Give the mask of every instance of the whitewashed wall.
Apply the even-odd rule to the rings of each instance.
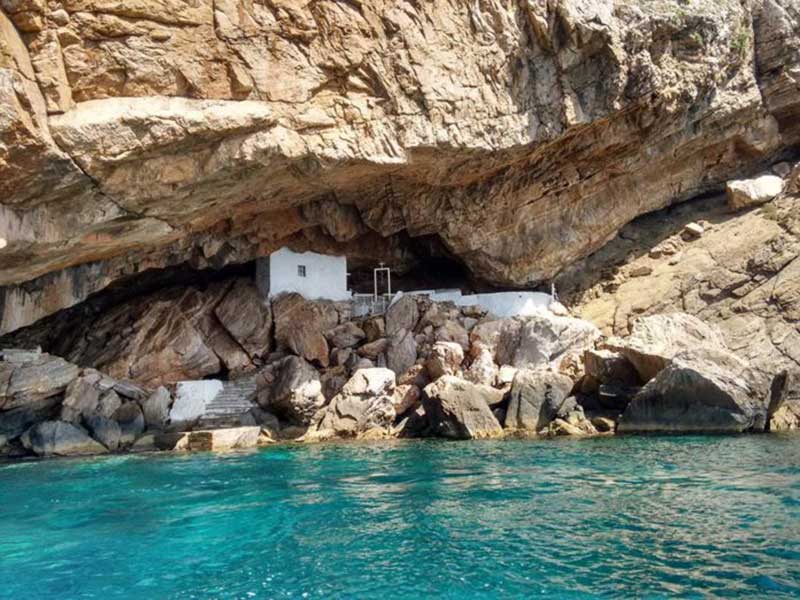
[[[446,289],[444,290],[425,290],[404,292],[417,295],[427,295],[433,300],[439,302],[451,301],[458,306],[468,306],[477,305],[498,317],[529,316],[547,310],[553,300],[549,294],[540,292],[500,292],[468,295],[464,295],[457,289]],[[401,296],[403,292],[399,292],[393,299],[393,303]]]
[[[272,296],[285,292],[298,292],[307,299],[349,300],[351,295],[347,288],[347,264],[346,257],[321,255],[313,252],[297,253],[283,247],[266,258],[259,259],[257,265],[257,284],[262,293]],[[306,267],[306,277],[299,277],[297,268],[302,265]]]

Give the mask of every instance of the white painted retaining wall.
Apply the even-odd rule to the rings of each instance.
[[[420,295],[425,295],[438,302],[450,301],[459,306],[470,306],[477,305],[498,317],[528,316],[546,311],[553,301],[550,294],[539,292],[514,291],[464,295],[457,289],[448,289],[444,290],[424,290],[405,292],[409,294]],[[392,301],[395,302],[404,292],[399,292]]]
[[[284,292],[296,292],[308,299],[350,300],[351,295],[347,288],[347,261],[345,256],[329,256],[311,252],[297,253],[283,247],[266,258],[257,259],[257,285],[262,293],[269,296],[275,296]],[[307,276],[303,277],[298,275],[298,266],[305,266]]]

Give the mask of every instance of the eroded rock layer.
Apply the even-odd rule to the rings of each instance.
[[[202,267],[245,261],[287,245],[403,264],[415,237],[434,235],[476,275],[497,285],[524,286],[550,278],[566,265],[598,249],[634,217],[720,186],[726,179],[752,171],[799,140],[800,16],[794,0],[703,1],[541,0],[302,2],[227,0],[141,0],[133,3],[102,0],[1,0],[0,9],[0,333],[13,330],[81,300],[119,278],[144,269],[192,261]]]

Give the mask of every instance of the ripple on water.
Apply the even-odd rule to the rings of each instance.
[[[62,598],[168,598],[495,597],[798,597],[800,591],[800,437],[688,437],[607,438],[587,441],[428,442],[274,447],[259,452],[229,455],[117,456],[98,459],[13,463],[0,466],[0,587],[3,597]]]

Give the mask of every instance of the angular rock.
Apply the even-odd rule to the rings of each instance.
[[[420,401],[421,393],[420,388],[413,384],[400,384],[395,387],[391,401],[396,414],[402,415],[411,409],[417,407]]]
[[[495,384],[499,373],[497,365],[495,364],[492,351],[481,343],[476,343],[472,347],[473,358],[469,366],[464,375],[465,379],[474,383],[490,386]]]
[[[105,446],[108,450],[113,451],[118,449],[122,440],[122,431],[120,425],[114,420],[98,415],[93,415],[85,419],[85,424],[94,439],[98,441]]]
[[[334,437],[362,437],[377,438],[388,437],[396,415],[393,400],[393,394],[395,386],[395,374],[388,369],[376,368],[357,371],[327,407],[318,422],[310,429],[305,438],[309,441]]]
[[[80,423],[84,417],[88,417],[98,413],[99,406],[100,392],[90,380],[88,377],[78,377],[67,386],[64,397],[60,419],[67,422]]]
[[[290,356],[279,362],[276,379],[268,390],[259,394],[259,403],[261,407],[272,411],[277,415],[293,424],[304,425],[310,424],[315,414],[326,402],[317,370],[307,362],[299,357]]]
[[[78,377],[79,371],[77,366],[57,357],[48,354],[35,352],[12,356],[8,351],[4,351],[4,362],[0,363],[0,409],[9,410],[42,400],[61,393],[65,390],[68,384]]]
[[[385,322],[384,317],[376,316],[366,319],[362,324],[362,328],[366,336],[367,342],[373,342],[381,338],[384,338],[386,334]]]
[[[726,193],[729,208],[734,211],[763,204],[773,199],[783,191],[784,182],[780,177],[769,174],[764,174],[752,179],[729,181],[726,185]]]
[[[128,446],[134,443],[138,437],[142,434],[145,428],[145,419],[138,402],[130,401],[121,405],[111,417],[118,423],[121,431],[120,440],[120,445],[124,446]]]
[[[243,279],[238,279],[214,310],[215,315],[230,334],[252,358],[265,356],[271,351],[270,347],[272,331],[272,316],[269,302],[263,299],[254,283]]]
[[[159,386],[146,400],[140,401],[145,423],[147,429],[156,429],[160,430],[165,428],[170,417],[170,408],[172,404],[172,398],[168,390],[164,386]]]
[[[419,312],[416,298],[412,295],[403,295],[387,309],[385,316],[385,324],[386,334],[389,338],[396,336],[402,329],[406,332],[413,332],[419,320]]]
[[[61,409],[61,399],[57,395],[37,401],[27,403],[14,409],[0,412],[0,435],[9,440],[16,439],[34,424],[44,421],[58,419]]]
[[[338,324],[338,314],[332,303],[308,301],[298,294],[281,294],[271,302],[275,326],[275,337],[278,347],[286,349],[307,360],[325,367],[329,366],[329,348],[323,332],[329,331]]]
[[[466,352],[469,348],[469,335],[466,330],[457,321],[445,321],[445,323],[436,329],[433,333],[434,339],[438,342],[454,342],[460,346]]]
[[[101,454],[107,453],[108,449],[100,443],[93,439],[81,428],[75,425],[60,421],[46,421],[36,425],[30,430],[28,437],[31,448],[38,456],[75,456]]]
[[[97,414],[107,418],[111,418],[115,411],[122,405],[122,401],[120,397],[114,389],[110,389],[103,394],[100,398],[97,405]]]
[[[569,377],[552,371],[544,370],[530,370],[524,369],[517,372],[513,381],[510,394],[510,401],[505,422],[506,429],[526,431],[536,433],[549,425],[557,415],[561,407],[572,391],[573,383]]]
[[[363,345],[356,351],[359,355],[367,358],[373,360],[377,359],[381,354],[385,353],[391,341],[385,338],[381,338]]]
[[[735,433],[747,431],[764,431],[767,418],[767,399],[747,375],[749,369],[747,363],[727,351],[703,347],[676,354],[667,366],[634,397],[619,420],[617,431],[624,433],[637,432],[690,432]]]
[[[326,337],[333,347],[343,349],[350,348],[357,345],[366,338],[365,332],[352,321],[348,321],[338,326],[327,332]]]
[[[386,350],[386,363],[387,367],[398,375],[403,373],[416,363],[417,357],[417,345],[412,332],[401,329],[394,336],[391,340]]]
[[[458,375],[461,371],[461,365],[464,359],[464,353],[461,346],[457,343],[453,342],[440,342],[434,344],[425,363],[431,382],[445,375]]]
[[[582,357],[586,374],[591,376],[599,382],[605,384],[614,383],[629,386],[638,385],[638,375],[631,362],[620,353],[604,349],[587,350]]]
[[[721,331],[693,316],[683,313],[674,313],[643,317],[635,322],[630,336],[623,340],[613,338],[604,343],[607,348],[620,354],[629,360],[637,371],[640,381],[648,382],[667,366],[673,357],[682,351],[700,347],[725,351],[726,347]]]
[[[502,437],[503,429],[490,408],[490,403],[496,398],[493,389],[471,383],[453,376],[445,375],[423,389],[423,405],[429,422],[434,431],[440,436],[457,439],[472,439]]]

